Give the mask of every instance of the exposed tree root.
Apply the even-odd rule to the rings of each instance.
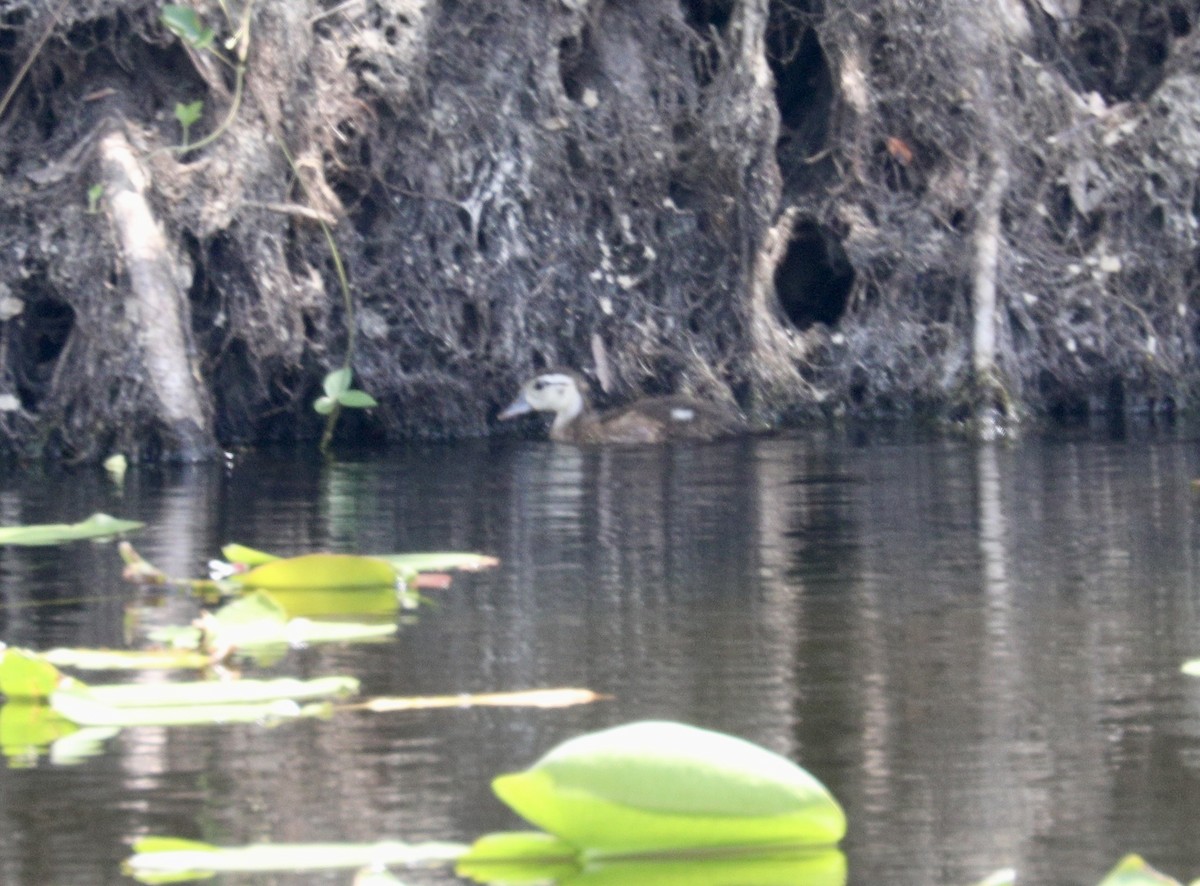
[[[199,459],[211,456],[215,448],[207,405],[189,356],[185,290],[190,273],[174,258],[164,234],[147,201],[148,175],[119,126],[101,138],[97,146],[103,185],[114,228],[116,242],[122,254],[129,285],[125,303],[129,346],[139,350],[145,366],[145,381],[153,399],[153,412],[161,418],[166,447],[176,458]]]

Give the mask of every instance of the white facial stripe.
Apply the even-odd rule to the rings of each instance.
[[[545,385],[556,385],[569,386],[574,384],[573,379],[569,376],[559,373],[549,373],[537,377],[537,380]]]

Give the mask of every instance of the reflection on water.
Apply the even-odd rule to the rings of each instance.
[[[422,448],[328,466],[301,456],[248,456],[228,467],[132,470],[121,493],[97,473],[14,473],[0,480],[0,518],[6,523],[72,521],[99,510],[148,521],[137,548],[173,574],[197,574],[230,539],[285,554],[312,551],[480,550],[503,558],[498,571],[460,577],[389,644],[295,650],[270,673],[358,675],[366,695],[464,692],[574,685],[613,694],[610,703],[555,711],[473,710],[337,715],[331,721],[183,729],[128,729],[107,742],[103,754],[70,768],[39,764],[0,772],[0,883],[121,883],[116,867],[134,836],[164,832],[218,842],[469,838],[519,824],[488,792],[492,775],[525,767],[553,744],[582,732],[642,717],[672,718],[741,735],[802,762],[843,801],[851,824],[845,847],[851,883],[966,884],[1011,865],[1031,884],[1092,884],[1127,850],[1182,878],[1200,876],[1200,682],[1180,675],[1179,664],[1200,653],[1194,443],[1172,439],[1130,442],[1071,440],[988,447],[885,439],[864,443],[800,436],[679,447],[584,450],[546,443],[480,443]],[[64,549],[0,549],[0,640],[26,646],[120,645],[131,613],[142,626],[185,621],[194,604],[176,595],[151,604],[121,581],[113,548],[81,543]],[[347,882],[345,875],[227,879],[224,883]],[[444,870],[404,872],[411,883],[458,883]]]

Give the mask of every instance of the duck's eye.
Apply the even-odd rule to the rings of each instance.
[[[533,385],[533,389],[536,391],[541,391],[545,389],[548,385],[548,383],[542,380],[536,380]]]

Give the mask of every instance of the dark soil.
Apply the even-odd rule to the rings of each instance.
[[[161,4],[140,0],[0,1],[0,116],[0,451],[27,457],[205,458],[223,447],[319,437],[323,420],[311,409],[326,373],[352,358],[356,383],[380,401],[370,413],[343,412],[340,436],[370,442],[488,434],[498,409],[534,369],[561,364],[610,381],[609,399],[678,391],[733,401],[761,424],[844,416],[919,415],[952,422],[971,418],[985,399],[1004,420],[1184,410],[1197,406],[1200,77],[1196,1],[1000,0],[985,21],[975,0],[306,0],[252,5],[244,93],[228,128],[201,149],[181,153],[176,103],[205,102],[192,142],[220,128],[238,92],[234,68],[186,45],[159,22]],[[987,386],[978,378],[979,248],[988,184],[1005,171],[999,204],[994,353]],[[352,288],[347,306],[319,219],[329,221]],[[237,30],[213,1],[193,5],[222,41]],[[89,188],[105,188],[89,213]]]

